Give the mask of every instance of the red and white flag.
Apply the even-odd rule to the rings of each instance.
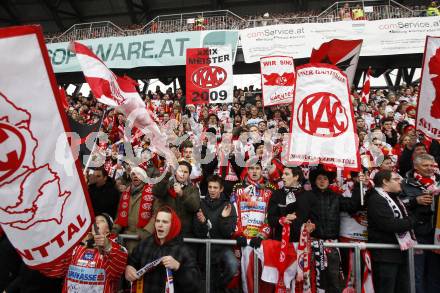
[[[120,77],[114,74],[89,48],[82,44],[74,41],[71,46],[76,55],[84,74],[94,96],[102,103],[114,107],[125,115],[131,126],[133,125],[146,134],[153,135],[150,139],[151,145],[155,151],[162,151],[169,163],[175,165],[178,163],[166,144],[166,136],[162,134],[157,124],[153,119],[153,115],[147,108],[136,89],[136,82],[128,77]]]
[[[295,79],[295,69],[293,57],[283,56],[271,56],[269,57],[263,57],[260,59],[261,79],[263,98],[263,106],[269,106],[281,104],[289,104],[293,102],[293,98]]]
[[[346,75],[334,66],[326,64],[307,64],[297,69],[296,84],[291,122],[291,136],[288,148],[288,162],[299,165],[303,163],[316,163],[350,169],[359,170],[360,166],[360,161],[354,126],[354,114]]]
[[[186,98],[187,104],[228,103],[233,103],[233,73],[232,69],[233,61],[233,57],[231,47],[225,46],[220,47],[198,48],[189,48],[186,52]]]
[[[92,222],[91,207],[87,194],[87,186],[84,181],[79,164],[75,159],[69,146],[66,133],[70,131],[45,44],[40,26],[24,26],[0,29],[0,55],[5,57],[0,59],[0,68],[8,69],[0,71],[0,225],[19,254],[27,265],[37,269],[51,267],[51,263],[60,258],[85,237]],[[11,58],[18,55],[21,58]]]
[[[371,89],[370,82],[370,78],[371,68],[368,68],[367,72],[366,73],[365,79],[361,95],[361,102],[365,104],[368,104],[370,95],[370,87]]]
[[[348,78],[349,86],[351,86],[353,81],[356,70],[361,49],[363,40],[346,40],[334,39],[330,41],[322,44],[318,50],[313,49],[311,54],[310,63],[326,63],[331,64],[336,66],[346,74]]]
[[[418,99],[417,118],[416,128],[421,131],[427,136],[433,139],[440,139],[440,37],[427,37],[423,62],[421,82],[420,87],[420,91]]]

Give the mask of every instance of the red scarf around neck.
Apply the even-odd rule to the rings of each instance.
[[[422,176],[422,175],[416,172],[414,172],[414,177],[423,187],[427,188],[431,186],[431,185],[435,183],[435,176],[429,177]]]
[[[142,228],[146,226],[149,222],[152,216],[152,210],[154,199],[152,191],[152,184],[146,184],[143,188],[141,197],[140,202],[140,206],[138,214],[138,220],[137,227]],[[128,222],[130,203],[131,198],[130,193],[130,188],[128,188],[123,194],[120,200],[118,211],[118,215],[115,223],[123,227],[128,227]]]

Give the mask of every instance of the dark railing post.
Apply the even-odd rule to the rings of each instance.
[[[254,293],[258,293],[259,291],[259,261],[258,256],[256,252],[256,249],[253,249],[254,257],[253,256],[254,262],[254,272],[253,276],[254,280],[253,279],[254,289]]]
[[[206,293],[210,292],[210,287],[211,261],[211,244],[210,240],[207,240],[206,245],[206,263],[205,274],[206,272],[205,281],[205,291]]]
[[[408,253],[408,264],[409,268],[408,272],[409,272],[410,293],[416,293],[415,280],[415,276],[414,257],[414,248],[409,248]]]
[[[356,291],[357,293],[361,293],[362,292],[362,288],[361,269],[361,259],[360,246],[358,245],[356,245],[354,249],[355,249],[355,277]]]

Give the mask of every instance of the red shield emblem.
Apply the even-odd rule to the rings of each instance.
[[[12,125],[0,122],[0,147],[3,151],[1,153],[5,154],[6,158],[0,156],[0,182],[12,175],[17,170],[18,170],[24,160],[26,148],[25,140],[23,136],[18,129],[13,126]]]
[[[310,95],[303,99],[298,108],[297,113],[297,121],[300,128],[305,132],[311,135],[323,137],[335,137],[344,133],[348,127],[348,117],[345,110],[337,96],[331,93],[325,92],[319,92]]]
[[[226,81],[227,77],[227,73],[223,68],[216,66],[204,66],[194,71],[191,78],[192,82],[198,87],[205,89],[209,89],[217,87],[221,85]]]

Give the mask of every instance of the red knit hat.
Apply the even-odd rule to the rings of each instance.
[[[157,212],[155,218],[156,218],[158,213],[161,212],[166,212],[171,214],[171,226],[168,234],[165,238],[164,244],[167,243],[175,238],[180,234],[181,230],[181,222],[178,216],[174,210],[169,206],[162,206]],[[160,245],[160,241],[157,236],[156,230],[155,229],[153,233],[155,238],[156,243]]]

